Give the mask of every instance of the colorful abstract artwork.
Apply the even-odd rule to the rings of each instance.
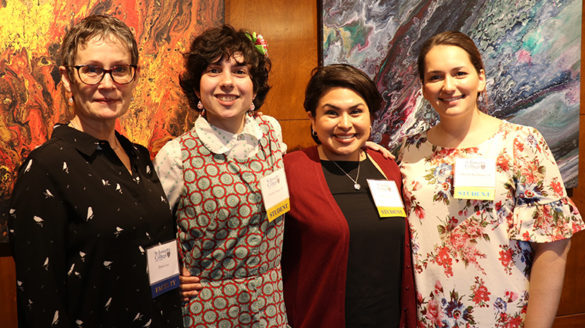
[[[394,146],[402,136],[420,132],[438,121],[431,107],[423,100],[417,74],[416,59],[421,44],[433,34],[447,30],[457,30],[469,34],[482,52],[488,82],[488,112],[495,116],[517,123],[536,127],[545,137],[556,158],[567,187],[575,187],[577,183],[580,88],[580,60],[582,0],[521,0],[517,1],[499,0],[474,0],[466,1],[432,0],[385,1],[373,0],[356,1],[322,0],[323,64],[349,63],[362,69],[374,79],[384,99],[383,111],[374,124],[374,140]]]
[[[30,151],[48,139],[55,123],[68,121],[70,114],[61,89],[57,54],[62,37],[72,24],[91,14],[106,14],[118,17],[132,29],[139,44],[140,60],[140,75],[129,112],[120,120],[118,130],[134,141],[156,151],[171,137],[178,135],[192,125],[194,112],[190,110],[178,87],[178,75],[182,70],[184,53],[193,37],[207,28],[221,24],[224,20],[224,2],[220,0],[186,0],[166,1],[144,0],[59,0],[2,0],[0,4],[0,201],[8,198],[17,168]]]

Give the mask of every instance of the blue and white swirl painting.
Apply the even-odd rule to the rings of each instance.
[[[422,97],[420,83],[417,75],[416,58],[421,45],[427,39],[440,31],[457,30],[466,33],[475,41],[482,54],[486,68],[488,101],[487,112],[495,116],[512,122],[535,127],[543,134],[559,165],[566,187],[575,187],[577,183],[580,86],[580,61],[582,0],[541,0],[537,1],[483,0],[454,1],[450,0],[405,1],[389,0],[364,0],[360,1],[322,0],[323,64],[349,63],[363,70],[374,79],[384,99],[383,109],[373,126],[373,140],[387,143],[393,148],[402,136],[420,132],[437,122],[438,117]]]

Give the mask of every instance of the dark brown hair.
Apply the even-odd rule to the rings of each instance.
[[[313,117],[315,116],[318,103],[322,96],[332,88],[339,87],[351,89],[359,95],[366,102],[372,120],[382,104],[382,98],[375,84],[366,73],[348,64],[332,64],[332,65],[317,67],[312,71],[312,76],[307,85],[305,93],[304,107],[307,112],[310,112]],[[321,142],[312,134],[313,139],[318,143]]]
[[[259,52],[249,38],[250,33],[244,30],[236,31],[232,26],[226,25],[208,29],[194,39],[191,44],[189,52],[185,54],[185,71],[180,75],[179,80],[183,92],[187,98],[192,109],[199,111],[197,104],[199,100],[194,90],[200,90],[200,82],[202,74],[209,65],[230,57],[239,52],[243,55],[244,63],[250,67],[250,75],[256,96],[253,102],[256,110],[261,107],[270,88],[268,84],[268,77],[271,67],[271,62],[269,58]]]

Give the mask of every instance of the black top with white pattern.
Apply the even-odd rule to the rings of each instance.
[[[131,175],[106,141],[96,139],[89,135],[64,125],[57,125],[50,140],[32,152],[20,169],[10,203],[10,227],[17,274],[17,296],[20,327],[182,327],[178,289],[152,299],[148,277],[145,251],[149,246],[175,239],[175,225],[163,191],[146,148],[132,143],[123,136],[115,134],[131,160]]]

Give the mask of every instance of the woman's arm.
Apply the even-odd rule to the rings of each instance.
[[[65,199],[60,198],[60,192],[55,180],[36,158],[31,158],[25,162],[19,173],[10,202],[9,219],[16,268],[17,290],[17,300],[20,326],[33,327],[68,327],[74,323],[67,312],[67,289],[66,284],[67,272],[70,268],[67,259],[66,243],[67,223],[69,215]]]
[[[181,146],[177,139],[173,139],[163,146],[156,156],[153,162],[156,171],[164,191],[169,202],[169,205],[174,214],[177,205],[184,186],[183,170],[182,163]]]
[[[570,247],[570,239],[566,239],[548,243],[530,243],[534,251],[534,259],[530,275],[529,296],[527,314],[525,322],[525,328],[546,327],[551,327],[554,321],[559,303],[564,279],[567,255]]]

